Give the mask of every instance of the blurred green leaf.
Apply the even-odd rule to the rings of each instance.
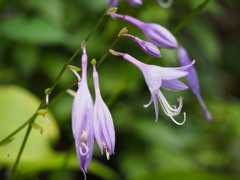
[[[197,171],[171,171],[165,172],[159,171],[155,171],[136,178],[130,180],[154,180],[158,179],[171,180],[175,179],[182,180],[190,179],[193,180],[204,180],[208,179],[215,180],[236,180],[239,178],[233,178],[235,177],[228,176],[221,174]]]
[[[16,86],[0,86],[0,103],[1,125],[0,138],[3,139],[14,130],[26,121],[36,110],[40,103],[40,101],[33,95],[24,89]],[[40,135],[39,131],[35,130],[32,131],[27,143],[26,147],[22,156],[20,164],[24,167],[23,163],[31,163],[32,168],[37,165],[39,161],[46,158],[52,154],[53,152],[50,146],[50,142],[58,138],[58,128],[56,123],[51,113],[48,113],[48,116],[52,123],[51,125],[48,125],[46,121],[42,116],[37,116],[36,123],[40,125],[44,129],[44,133]],[[24,129],[14,136],[14,140],[8,144],[8,148],[12,151],[10,157],[7,157],[6,149],[0,147],[0,166],[11,166],[16,158],[21,144],[27,128],[26,126]]]
[[[62,43],[66,40],[67,36],[64,31],[56,26],[55,26],[44,19],[39,17],[31,18],[27,18],[23,16],[15,16],[1,22],[0,27],[0,36],[16,41],[30,43],[36,43],[51,44]]]

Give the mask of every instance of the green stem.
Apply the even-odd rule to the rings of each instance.
[[[187,16],[176,26],[172,32],[174,35],[178,33],[188,22],[192,19],[201,11],[209,4],[207,3],[209,3],[213,0],[206,0],[198,6]]]
[[[30,134],[32,128],[31,125],[29,125],[25,136],[19,152],[17,158],[15,162],[12,170],[10,176],[10,180],[12,180],[16,179],[16,175],[17,167],[18,165],[22,154],[27,141]]]
[[[10,134],[0,142],[0,146],[4,144],[6,143],[4,142],[6,142],[21,130],[26,126],[32,122],[36,118],[37,114],[36,113],[31,116],[33,117],[31,117],[24,123],[18,128]]]

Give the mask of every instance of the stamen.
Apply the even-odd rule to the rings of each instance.
[[[87,134],[86,130],[83,130],[82,133],[81,138],[81,142],[84,143],[87,141]]]
[[[175,116],[179,114],[182,108],[183,103],[182,102],[183,98],[182,97],[178,98],[179,105],[178,107],[174,106],[171,107],[161,92],[160,90],[157,95],[158,98],[162,108],[165,114],[170,117],[175,124],[179,125],[183,125],[185,123],[186,119],[186,115],[185,111],[184,114],[183,112],[184,118],[183,122],[179,122],[174,119],[173,116]]]
[[[107,160],[110,160],[110,154],[107,150],[106,153]]]
[[[159,100],[162,106],[166,107],[165,108],[170,110],[172,115],[174,116],[179,114],[181,110],[183,104],[182,101],[179,101],[179,106],[176,108],[171,107],[164,96],[163,95],[159,89],[159,92],[157,94]]]
[[[83,150],[81,146],[80,146],[79,150],[81,155],[84,156],[88,154],[89,150],[88,146],[83,142],[82,144],[81,142],[81,144],[85,150],[85,152],[83,152]]]
[[[186,113],[185,112],[183,113],[184,117],[183,121],[181,122],[176,121],[172,116],[169,116],[175,124],[179,125],[183,125],[186,121]]]
[[[103,142],[103,146],[106,153],[107,160],[111,159],[110,158],[110,154],[108,150],[108,148],[105,142]]]

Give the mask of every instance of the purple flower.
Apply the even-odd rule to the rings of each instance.
[[[142,0],[127,0],[128,3],[132,6],[138,7],[142,5]]]
[[[82,78],[80,82],[79,83],[79,87],[74,98],[73,106],[72,111],[72,126],[73,134],[75,139],[76,151],[79,163],[84,174],[87,172],[87,169],[92,158],[94,143],[93,116],[93,102],[88,88],[87,77],[87,58],[86,49],[84,45],[83,49],[82,60]]]
[[[135,25],[142,30],[147,38],[156,45],[160,47],[167,48],[177,48],[177,41],[175,37],[165,28],[162,26],[158,24],[152,23],[146,23],[141,21],[137,19],[127,15],[123,15],[114,13],[108,13],[108,15],[112,15],[111,16],[123,19]]]
[[[102,153],[103,153],[104,150],[106,153],[107,159],[109,159],[109,155],[113,154],[114,153],[115,141],[115,132],[112,117],[110,112],[103,100],[100,93],[99,84],[98,74],[96,70],[96,66],[94,63],[93,68],[93,74],[96,98],[94,106],[94,132],[96,140]]]
[[[192,67],[188,69],[189,74],[185,77],[187,82],[187,83],[192,91],[195,95],[200,103],[205,113],[206,117],[209,121],[212,121],[212,117],[205,104],[201,96],[200,91],[200,86],[197,73],[195,68],[192,65]],[[179,46],[178,49],[178,54],[179,60],[181,65],[184,66],[191,63],[191,61],[186,50],[181,46]]]
[[[135,42],[137,42],[146,53],[152,56],[158,57],[162,57],[161,56],[159,49],[153,44],[149,42],[143,40],[139,38],[129,34],[123,34],[120,36],[124,36],[132,38]]]
[[[113,4],[112,2],[111,8],[117,7],[119,2],[119,0],[113,0]],[[107,5],[109,6],[112,1],[112,0],[106,0]]]
[[[172,68],[166,68],[154,65],[151,65],[145,64],[139,61],[128,54],[123,53],[110,50],[111,53],[115,55],[119,55],[139,68],[142,72],[151,94],[151,98],[149,103],[146,105],[144,105],[144,107],[148,107],[152,102],[154,103],[156,118],[156,122],[158,119],[158,103],[157,101],[159,100],[161,107],[162,105],[163,110],[167,116],[169,116],[176,124],[181,125],[185,122],[186,118],[185,112],[184,114],[184,118],[183,122],[180,123],[176,121],[173,117],[179,114],[182,108],[183,102],[183,98],[178,98],[178,103],[179,103],[178,107],[174,106],[170,106],[166,99],[160,90],[161,85],[169,89],[174,90],[182,90],[187,88],[187,86],[179,81],[178,78],[184,77],[188,74],[187,70],[195,63],[193,62],[187,66]]]

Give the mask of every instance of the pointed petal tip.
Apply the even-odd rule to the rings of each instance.
[[[205,112],[207,120],[211,123],[213,123],[213,119],[211,114],[209,113],[211,112]]]

